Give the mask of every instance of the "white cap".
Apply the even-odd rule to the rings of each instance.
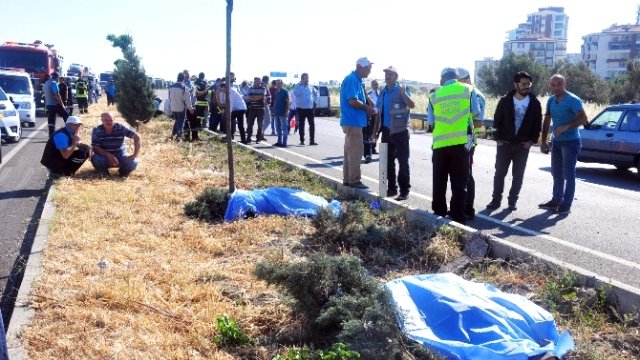
[[[362,57],[357,60],[356,65],[361,67],[365,67],[369,66],[373,64],[367,57]]]
[[[398,72],[397,70],[394,66],[390,66],[382,70],[385,72],[392,72],[396,74],[397,76]]]
[[[78,117],[74,116],[69,116],[66,121],[66,124],[74,124],[76,125],[83,124],[82,120]]]

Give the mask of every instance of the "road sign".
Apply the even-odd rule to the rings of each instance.
[[[287,77],[287,72],[277,72],[274,71],[270,72],[270,77]]]

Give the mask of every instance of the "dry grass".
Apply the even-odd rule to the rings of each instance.
[[[38,280],[31,298],[36,313],[22,340],[31,359],[270,359],[278,349],[274,338],[295,338],[303,323],[275,291],[253,276],[254,265],[260,261],[286,262],[297,256],[296,250],[314,230],[307,219],[275,217],[264,217],[222,224],[210,224],[189,219],[182,214],[184,204],[195,199],[206,187],[227,187],[226,148],[217,142],[177,143],[168,140],[171,123],[166,120],[155,120],[139,129],[143,142],[139,167],[126,181],[117,177],[100,179],[87,162],[75,177],[57,180],[55,197],[56,211],[43,261],[43,277]],[[297,170],[283,172],[274,162],[257,160],[248,153],[236,151],[237,187],[244,188],[272,185],[294,185],[328,198],[336,196],[333,192]],[[560,327],[570,327],[579,347],[587,350],[573,359],[602,358],[619,350],[615,345],[621,333],[609,325],[605,330],[610,336],[610,341],[594,331],[559,319]],[[486,266],[472,275],[479,280],[535,290],[544,282],[545,274],[535,271],[519,271],[514,267]],[[261,345],[231,353],[215,344],[216,318],[223,313],[236,320],[242,330],[255,339],[259,339]],[[89,139],[91,128],[99,123],[99,115],[106,107],[103,102],[93,106],[83,118],[87,125],[82,131],[82,139]],[[443,237],[441,247],[421,249],[426,256],[445,260],[459,255]],[[387,272],[386,279],[416,271],[406,267]],[[626,338],[625,342],[638,342],[637,330]],[[631,360],[632,355],[617,357]]]

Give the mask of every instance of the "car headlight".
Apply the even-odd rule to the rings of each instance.
[[[16,110],[4,110],[1,112],[4,117],[16,116],[17,114]]]
[[[31,102],[27,102],[29,101],[25,102],[16,102],[18,103],[15,103],[19,105],[19,109],[31,109]]]

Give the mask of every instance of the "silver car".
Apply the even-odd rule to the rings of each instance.
[[[624,104],[607,107],[583,128],[579,130],[582,141],[582,149],[578,157],[579,161],[614,165],[619,169],[628,169],[632,167],[637,167],[640,174],[640,104]]]

